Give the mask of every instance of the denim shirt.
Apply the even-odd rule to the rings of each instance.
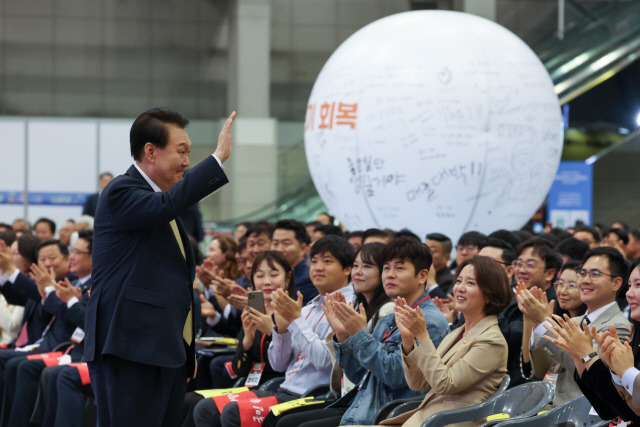
[[[358,385],[364,380],[352,403],[342,417],[341,425],[372,424],[379,409],[387,403],[393,400],[426,394],[426,391],[410,391],[405,379],[402,364],[401,345],[402,341],[400,333],[396,326],[394,313],[380,318],[371,334],[365,327],[342,343],[333,342],[337,359],[348,379]],[[436,348],[449,330],[448,324],[444,316],[431,300],[426,292],[414,302],[423,300],[419,305],[423,312],[426,320],[428,333]]]

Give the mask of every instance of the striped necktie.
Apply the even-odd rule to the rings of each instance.
[[[193,304],[190,305],[189,313],[183,328],[183,338],[188,345],[192,344],[193,338],[193,327],[192,323],[193,313]],[[186,259],[186,254],[182,240],[175,219],[170,221],[170,224],[178,244],[181,252],[184,258]]]

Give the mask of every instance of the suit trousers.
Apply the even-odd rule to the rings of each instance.
[[[186,364],[179,368],[171,368],[149,365],[135,362],[110,355],[103,355],[100,360],[87,363],[97,404],[98,418],[98,424],[102,427],[138,427],[177,426],[181,424],[183,415],[183,404],[187,383]]]
[[[231,402],[226,405],[221,414],[212,398],[205,398],[195,406],[193,416],[196,427],[241,427],[240,416],[237,402]],[[274,392],[268,391],[252,390],[258,398],[273,396],[277,398],[278,403],[282,403],[299,398],[299,397],[283,391]],[[273,427],[279,419],[269,412],[262,423],[262,427]]]
[[[315,405],[308,408],[298,408],[297,410],[285,413],[277,422],[276,427],[331,427],[340,425],[342,417],[348,408],[344,407],[331,407],[317,410]]]
[[[83,427],[86,398],[91,395],[90,389],[90,385],[83,386],[79,371],[74,367],[69,366],[62,369],[57,376],[56,382],[57,396],[57,406],[55,410],[55,427]]]
[[[46,367],[45,363],[41,360],[31,360],[19,358],[13,358],[7,365],[7,369],[6,374],[9,374],[11,365],[17,364],[17,371],[13,380],[15,381],[15,391],[10,408],[3,418],[3,426],[6,425],[10,427],[20,427],[28,425],[36,400],[41,373]],[[10,379],[4,385],[9,386]]]

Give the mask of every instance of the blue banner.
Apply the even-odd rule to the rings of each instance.
[[[581,161],[561,161],[557,173],[552,186],[548,194],[547,213],[548,220],[555,227],[566,228],[575,226],[576,221],[581,221],[590,226],[592,222],[592,206],[593,172],[592,165]]]
[[[92,193],[75,193],[53,192],[28,192],[28,205],[42,205],[65,206],[83,206],[86,199]],[[24,193],[19,191],[0,191],[0,204],[20,205],[24,204]]]

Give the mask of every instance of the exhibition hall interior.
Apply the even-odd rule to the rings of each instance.
[[[640,213],[636,192],[640,179],[640,0],[0,0],[0,234],[0,426],[126,425],[103,402],[91,363],[105,363],[96,353],[143,363],[148,361],[110,335],[130,312],[166,308],[177,299],[145,285],[138,289],[124,268],[106,276],[121,251],[150,255],[138,265],[170,265],[154,220],[167,219],[188,270],[190,304],[178,324],[194,321],[190,339],[183,335],[187,355],[195,354],[198,367],[179,412],[160,414],[166,425],[198,426],[309,426],[389,424],[438,426],[470,421],[477,425],[622,425],[640,420],[633,384],[637,375],[640,311],[634,290],[640,286]],[[153,168],[155,150],[166,155],[167,132],[158,131],[166,146],[148,140],[142,149],[134,144],[134,120],[153,107],[177,112],[189,121],[157,119],[163,128],[188,134],[191,147],[168,186],[153,178],[169,172]],[[117,200],[132,174],[157,195],[156,211],[136,221],[145,206],[135,199]],[[123,292],[107,310],[105,283],[123,273]],[[130,247],[118,233],[124,230],[139,239]],[[202,178],[214,152],[216,174]],[[283,340],[291,345],[292,361],[280,352]],[[99,297],[90,302],[92,279]],[[148,365],[168,366],[160,356]],[[404,278],[400,263],[415,273]],[[231,139],[231,155],[222,148]]]

